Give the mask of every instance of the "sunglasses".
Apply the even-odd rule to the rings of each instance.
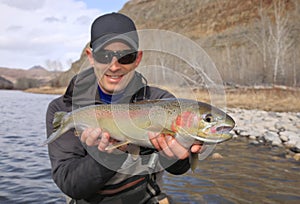
[[[129,64],[134,63],[137,57],[137,51],[135,50],[124,50],[118,51],[104,50],[100,50],[96,52],[93,52],[93,56],[97,62],[104,64],[110,64],[114,56],[115,57],[118,59],[118,63],[123,64]]]

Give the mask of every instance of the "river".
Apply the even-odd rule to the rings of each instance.
[[[164,179],[165,185],[164,189],[177,203],[196,204],[254,203],[300,203],[300,162],[284,158],[284,149],[260,145],[260,146],[249,145],[245,140],[235,139],[218,145],[214,151],[220,153],[224,158],[215,160],[210,157],[199,162],[199,168],[194,172],[189,172],[181,176],[165,174]],[[51,100],[58,96],[26,93],[18,91],[8,91],[0,90],[0,196],[0,204],[39,203],[65,203],[63,195],[51,179],[50,164],[48,157],[47,147],[39,145],[46,139],[45,125],[45,115],[47,106]]]

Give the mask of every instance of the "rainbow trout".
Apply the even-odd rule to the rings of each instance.
[[[229,133],[235,125],[234,120],[224,112],[219,109],[208,104],[192,100],[184,99],[174,99],[149,100],[136,103],[126,104],[117,104],[95,105],[80,108],[69,113],[63,112],[59,112],[55,113],[53,124],[54,131],[45,142],[44,144],[49,144],[66,132],[74,128],[79,132],[88,127],[99,127],[110,133],[111,137],[117,140],[122,144],[126,144],[131,143],[140,146],[154,148],[148,137],[148,132],[159,132],[171,135],[177,138],[182,145],[189,147],[195,142],[214,144],[226,141],[233,136]]]

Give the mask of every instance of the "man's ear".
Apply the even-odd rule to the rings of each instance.
[[[93,54],[91,48],[86,48],[85,52],[86,52],[88,59],[91,65],[94,66],[94,61]]]
[[[137,57],[135,63],[135,64],[137,67],[140,63],[142,59],[143,55],[143,51],[138,51]]]

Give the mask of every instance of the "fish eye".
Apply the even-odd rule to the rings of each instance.
[[[209,113],[209,114],[204,115],[203,117],[204,121],[210,123],[214,121],[214,119],[212,115],[212,114]]]

